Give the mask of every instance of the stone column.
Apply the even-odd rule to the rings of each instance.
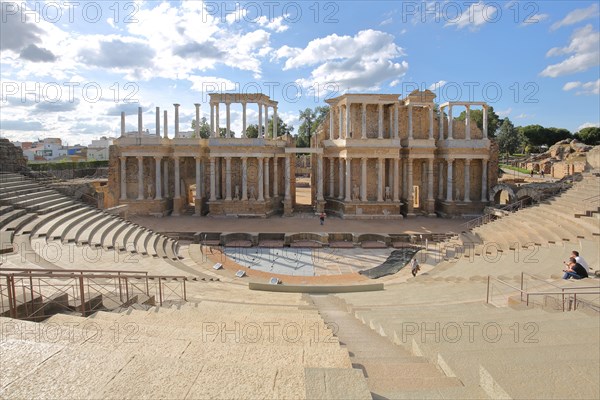
[[[399,109],[397,101],[395,104],[394,102],[394,139],[398,139],[399,137],[399,124],[398,120],[399,116]]]
[[[161,123],[160,114],[160,107],[156,107],[155,125],[155,133],[157,137],[160,137],[160,121]]]
[[[333,140],[334,138],[334,107],[332,106],[330,106],[329,113],[329,140]]]
[[[216,198],[220,200],[223,200],[222,184],[222,157],[215,157],[216,161]]]
[[[225,157],[225,201],[232,201],[231,179],[231,157]]]
[[[215,104],[211,103],[210,104],[210,137],[216,137],[215,132]]]
[[[264,183],[265,191],[264,196],[266,200],[270,200],[270,170],[269,172],[270,166],[270,159],[271,158],[267,157],[264,160]]]
[[[220,120],[219,103],[215,103],[215,126],[214,137],[220,137]]]
[[[408,165],[408,160],[404,158],[403,162],[402,175],[403,173],[402,186],[402,197],[406,199],[408,189],[407,188],[407,183],[408,179],[407,175]]]
[[[430,106],[429,109],[429,139],[432,140],[434,139],[434,119],[433,106]]]
[[[443,107],[439,107],[439,140],[443,140],[444,138],[444,114]]]
[[[124,156],[120,156],[122,157],[119,157],[120,161],[120,198],[121,200],[125,200],[127,199],[126,186],[126,159],[128,159]]]
[[[262,123],[263,119],[262,118],[262,114],[263,110],[262,103],[258,103],[258,138],[261,138],[262,136]]]
[[[258,201],[264,201],[264,181],[263,177],[264,173],[263,168],[263,160],[262,156],[257,158],[258,166]]]
[[[167,139],[168,139],[168,114],[167,110],[164,110],[163,117],[163,123],[164,127],[163,128],[164,134],[164,138]]]
[[[264,105],[265,111],[265,119],[264,117],[265,123],[265,129],[264,136],[265,138],[269,137],[268,126],[268,108],[269,108],[267,104]]]
[[[247,157],[241,157],[242,165],[242,179],[241,200],[244,201],[248,200],[247,189]]]
[[[137,199],[140,200],[144,200],[144,188],[143,183],[144,185],[143,164],[143,157],[141,156],[137,156],[138,164],[138,195]]]
[[[346,161],[346,174],[345,191],[346,189],[345,201],[351,201],[351,193],[352,189],[351,178],[351,158],[347,156]]]
[[[344,163],[342,159],[343,158],[338,158],[339,165],[338,166],[338,170],[339,188],[338,199],[343,201],[344,197],[344,179],[345,181],[344,174]]]
[[[488,200],[487,196],[488,182],[487,174],[488,172],[488,160],[486,159],[482,159],[482,170],[481,197],[481,201],[483,202],[487,202]],[[485,115],[486,110],[483,114]],[[484,122],[484,127],[486,126]]]
[[[428,201],[433,202],[434,200],[434,162],[433,158],[429,158],[431,159],[428,159],[428,195],[427,197]]]
[[[273,122],[273,138],[277,138],[278,136],[278,111],[276,106],[274,107]]]
[[[167,159],[164,164],[163,175],[163,186],[164,184],[163,191],[163,196],[167,198],[170,197],[169,176],[169,166],[168,159]]]
[[[322,201],[324,200],[323,191],[323,157],[320,153],[317,156],[317,201]]]
[[[210,201],[216,201],[216,166],[215,157],[210,156]]]
[[[382,139],[383,137],[383,106],[382,104],[378,104],[378,139]]]
[[[279,196],[279,188],[278,167],[278,158],[274,156],[273,161],[273,197],[276,198]]]
[[[360,193],[361,201],[366,202],[368,201],[367,194],[367,164],[368,160],[366,157],[361,159],[361,174],[360,189]]]
[[[466,109],[465,128],[465,138],[466,140],[470,140],[471,139],[470,122],[470,105],[465,105]]]
[[[126,132],[125,123],[125,112],[121,112],[121,135],[119,136],[124,137],[125,135],[125,130]]]
[[[138,137],[141,137],[142,135],[143,124],[142,115],[142,107],[138,107]]]
[[[196,158],[195,156],[196,169],[196,173],[195,177],[196,183],[196,199],[199,200],[203,197],[203,185],[202,172],[201,157],[197,156]]]
[[[408,107],[408,139],[413,139],[414,134],[413,131],[413,108],[412,104],[409,104]]]
[[[453,138],[453,122],[452,109],[452,105],[449,105],[448,108],[448,140],[452,140]]]
[[[346,108],[346,128],[345,137],[346,139],[350,139],[351,137],[351,104],[349,103],[347,103]]]
[[[174,199],[179,199],[181,198],[180,177],[180,162],[179,157],[174,157],[174,176],[175,182],[174,188],[175,192],[174,195]]]
[[[439,165],[438,178],[438,198],[439,200],[443,200],[444,196],[443,195],[443,190],[444,186],[443,184],[444,180],[443,173],[443,168],[444,162],[442,161],[437,165]]]
[[[393,200],[394,202],[398,202],[400,201],[399,190],[400,188],[399,183],[400,179],[399,174],[399,160],[400,159],[396,158],[392,161],[394,161],[394,170],[393,191]]]
[[[329,197],[331,198],[335,197],[334,188],[335,161],[335,157],[330,157],[329,160]]]
[[[175,138],[178,138],[179,136],[179,108],[180,104],[174,104],[175,110],[174,122]]]
[[[242,138],[246,138],[247,121],[246,106],[246,102],[242,102],[242,135],[241,133]]]
[[[377,188],[378,192],[377,195],[377,199],[378,203],[383,201],[384,183],[385,163],[385,159],[383,158],[379,158],[378,161],[378,184]]]
[[[161,190],[162,186],[161,181],[161,167],[162,157],[160,156],[156,156],[154,157],[155,163],[155,188],[156,186],[155,200],[161,200],[162,198]]]
[[[448,159],[447,162],[448,166],[447,167],[447,177],[446,182],[447,180],[446,189],[446,201],[448,202],[452,202],[453,200],[453,159]]]
[[[196,118],[195,135],[196,138],[200,138],[200,106],[202,106],[198,103],[194,103],[195,109]]]
[[[229,138],[231,137],[231,128],[230,130],[231,124],[231,118],[230,107],[231,103],[230,102],[226,102],[226,137]]]
[[[361,138],[363,139],[367,139],[367,126],[366,119],[367,121],[366,114],[366,109],[367,105],[366,103],[362,103],[362,133]]]
[[[342,139],[343,138],[342,134],[343,124],[343,116],[342,105],[338,106],[338,115],[339,119],[338,128],[338,139]]]
[[[488,109],[487,105],[484,105],[482,111],[484,112],[482,113],[483,121],[482,119],[483,130],[482,135],[483,133],[483,138],[487,138],[488,136]]]
[[[464,202],[471,202],[470,197],[470,167],[471,159],[466,158],[464,162],[465,162],[464,167]]]
[[[414,159],[408,159],[407,166],[407,197],[406,195],[407,201],[407,210],[408,214],[413,213],[414,209],[413,192],[413,165]]]
[[[285,201],[291,201],[291,159],[289,155],[285,157]]]

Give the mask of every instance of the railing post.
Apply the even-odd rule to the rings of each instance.
[[[10,275],[12,276],[7,276],[7,284],[9,296],[9,305],[11,313],[12,318],[17,318],[16,297],[16,293],[14,285],[14,276]]]
[[[562,310],[564,313],[565,309],[565,304],[564,289],[561,289],[562,295]]]
[[[183,282],[183,300],[186,301],[187,301],[186,288],[186,280],[184,277]]]
[[[489,304],[490,288],[490,276],[488,275],[487,279],[487,283],[486,300],[486,304]]]
[[[126,301],[129,302],[129,297],[128,282],[128,278],[126,277],[124,277],[125,285],[126,297]]]
[[[574,293],[573,296],[573,310],[575,311],[577,308],[577,293]]]
[[[82,275],[80,275],[79,278],[80,293],[81,309],[82,316],[85,317],[85,294],[84,283],[83,281],[84,279]]]
[[[158,279],[159,293],[159,303],[162,307],[162,284],[160,276]]]
[[[520,296],[520,300],[521,302],[523,301],[523,297],[524,279],[524,274],[525,273],[521,272],[521,277],[520,290],[521,288]]]

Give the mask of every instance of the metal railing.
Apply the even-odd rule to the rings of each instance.
[[[600,305],[591,303],[581,298],[581,295],[600,295],[600,286],[561,287],[528,274],[522,272],[521,277],[520,288],[516,287],[509,283],[498,278],[488,276],[487,281],[486,303],[490,305],[491,301],[493,288],[492,283],[495,282],[507,287],[520,294],[520,303],[525,302],[526,306],[535,305],[535,300],[536,296],[544,296],[544,303],[539,304],[543,307],[547,307],[547,296],[557,296],[561,305],[560,308],[563,312],[567,311],[576,310],[578,306],[584,304],[595,311],[600,312]],[[524,279],[525,275],[550,285],[557,289],[553,291],[531,291],[524,289]],[[578,294],[580,297],[578,300]]]
[[[140,296],[149,304],[163,305],[167,302],[176,302],[187,301],[186,276],[154,276],[142,271],[87,270],[39,270],[12,268],[0,268],[0,315],[19,319],[40,320],[49,316],[54,309],[80,312],[83,317],[98,311],[128,306],[138,301]]]

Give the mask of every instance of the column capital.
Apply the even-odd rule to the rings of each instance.
[[[194,159],[197,160],[201,160],[202,158],[202,156],[194,156]]]
[[[240,157],[242,159],[240,160],[247,161],[248,157],[246,156]]]
[[[194,106],[199,107],[202,105],[199,103],[194,103]]]
[[[177,161],[180,159],[180,156],[173,156],[173,158],[176,162]]]
[[[121,161],[125,161],[127,158],[127,156],[125,156],[121,155],[120,157],[119,155],[119,158]]]
[[[467,165],[471,163],[472,159],[473,158],[464,158],[464,160]]]
[[[227,161],[230,161],[232,157],[230,156],[226,156],[223,158]]]
[[[138,161],[140,160],[143,160],[144,156],[139,155],[137,156],[136,157]]]
[[[181,105],[177,103],[172,104],[176,107],[179,107]]]
[[[163,156],[154,156],[153,158],[158,161],[162,160]]]

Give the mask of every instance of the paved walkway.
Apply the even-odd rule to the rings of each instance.
[[[451,219],[420,217],[414,217],[401,220],[345,220],[335,217],[327,218],[324,225],[320,226],[318,217],[314,215],[303,214],[298,216],[290,217],[281,217],[277,216],[266,219],[250,219],[236,218],[183,216],[162,218],[139,216],[132,216],[128,218],[134,222],[158,232],[260,232],[282,233],[305,232],[327,233],[342,232],[392,234],[445,233],[460,232],[460,225],[469,219]]]

